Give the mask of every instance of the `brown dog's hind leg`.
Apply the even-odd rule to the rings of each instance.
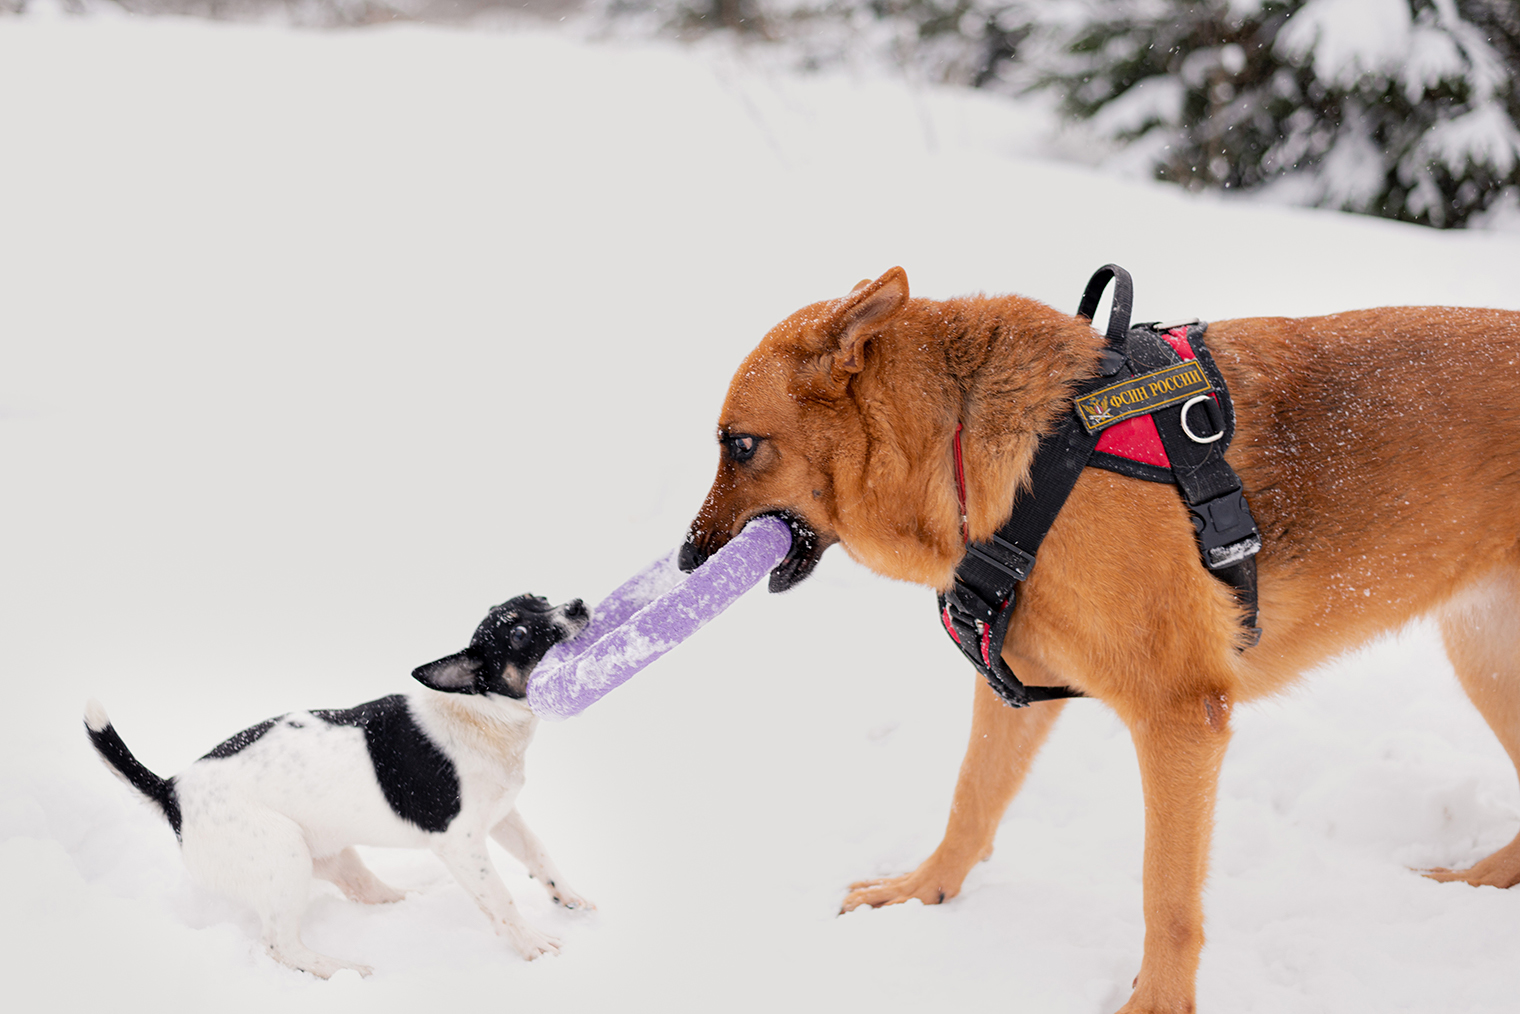
[[[1127,721],[1138,754],[1145,804],[1145,834],[1143,883],[1145,930],[1144,956],[1131,999],[1120,1009],[1120,1014],[1194,1011],[1195,977],[1204,937],[1201,897],[1206,875],[1219,773],[1229,739],[1230,700],[1222,693],[1202,693],[1197,696],[1151,707],[1139,718]]]
[[[1483,716],[1520,772],[1520,568],[1510,566],[1496,574],[1449,606],[1440,621],[1447,654],[1466,693]],[[1520,883],[1520,837],[1466,870],[1436,869],[1425,874],[1439,881],[1462,881],[1475,886],[1485,885],[1507,888]]]
[[[914,871],[900,876],[854,883],[840,910],[845,913],[865,904],[876,907],[918,899],[926,904],[936,904],[957,895],[971,866],[990,855],[1000,819],[1020,787],[1031,764],[1064,707],[1065,701],[1048,701],[1017,710],[1004,705],[978,675],[976,682],[970,742],[961,766],[946,832],[937,850]]]

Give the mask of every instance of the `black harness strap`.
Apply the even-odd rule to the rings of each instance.
[[[1096,271],[1086,287],[1076,315],[1092,321],[1103,293],[1111,279],[1115,280],[1115,289],[1106,336],[1108,351],[1124,355],[1133,305],[1133,287],[1131,277],[1126,270],[1114,264],[1108,264]],[[1103,376],[1113,375],[1110,371]]]
[[[1068,413],[1055,431],[1042,438],[1032,463],[1029,488],[1017,494],[1011,517],[989,541],[969,543],[951,590],[939,597],[941,619],[954,642],[1006,703],[1018,708],[1039,701],[1083,696],[1080,692],[1064,687],[1025,686],[1000,655],[1016,599],[1016,587],[1031,573],[1039,547],[1095,450],[1099,435],[1088,433],[1074,413]],[[1083,297],[1080,314],[1090,319],[1110,279],[1115,280],[1115,291],[1107,333],[1107,345],[1100,358],[1099,375],[1077,386],[1077,397],[1129,376],[1125,355],[1132,302],[1132,281],[1125,269],[1108,264],[1093,276]]]
[[[1254,556],[1261,548],[1260,537],[1244,496],[1243,484],[1224,458],[1234,434],[1234,409],[1224,379],[1202,339],[1207,325],[1196,322],[1189,326],[1188,341],[1200,366],[1211,383],[1218,401],[1208,400],[1190,412],[1159,411],[1151,415],[1171,465],[1171,478],[1179,488],[1193,523],[1203,564],[1218,578],[1231,586],[1246,612],[1244,619],[1248,647],[1260,641]],[[1147,369],[1183,361],[1180,356],[1150,328],[1138,327],[1132,333],[1129,353],[1133,362]],[[1201,427],[1199,416],[1208,417],[1208,428]],[[1150,340],[1134,340],[1147,332]]]
[[[939,597],[941,620],[954,642],[1005,702],[1018,708],[1042,700],[1084,696],[1072,688],[1025,686],[1002,658],[1002,649],[1015,604],[1017,585],[1029,577],[1041,544],[1084,469],[1091,463],[1157,482],[1158,475],[1131,472],[1108,462],[1092,462],[1102,426],[1090,432],[1075,410],[1065,416],[1056,430],[1042,438],[1032,463],[1029,488],[1017,494],[1010,518],[989,541],[968,543],[952,589]],[[1150,410],[1173,468],[1155,470],[1178,485],[1192,517],[1203,561],[1217,577],[1231,585],[1248,614],[1246,626],[1257,639],[1254,554],[1261,546],[1237,476],[1223,459],[1233,433],[1234,413],[1222,376],[1201,341],[1204,325],[1195,325],[1198,334],[1188,333],[1196,357],[1219,401],[1205,395],[1188,400],[1179,411]],[[1077,314],[1090,320],[1109,281],[1115,281],[1115,293],[1098,375],[1078,385],[1073,400],[1184,361],[1149,325],[1130,329],[1133,283],[1126,270],[1110,263],[1091,277]]]
[[[1030,575],[1041,543],[1086,465],[1098,438],[1086,434],[1081,426],[1066,425],[1042,439],[1031,469],[1032,486],[1020,496],[1013,516],[989,541],[968,543],[962,563],[958,566],[953,590],[940,597],[942,619],[957,644],[1005,701],[1017,707],[1040,700],[1083,696],[1070,688],[1024,686],[1000,655],[1013,610],[1017,585]]]

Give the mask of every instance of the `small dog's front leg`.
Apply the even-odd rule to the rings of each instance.
[[[520,814],[515,809],[492,828],[491,835],[506,851],[525,865],[531,875],[541,882],[554,902],[568,909],[594,909],[595,905],[570,889],[548,855],[540,839],[527,827]]]
[[[488,854],[484,835],[472,830],[446,833],[433,846],[433,850],[486,915],[498,935],[504,937],[525,960],[532,960],[545,953],[557,953],[561,945],[558,939],[535,929],[522,918],[507,888],[492,864]]]

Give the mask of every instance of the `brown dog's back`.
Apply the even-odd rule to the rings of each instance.
[[[1425,613],[1497,564],[1514,561],[1520,546],[1520,313],[1456,308],[1386,308],[1304,319],[1263,318],[1226,321],[1211,326],[1206,337],[1230,385],[1239,425],[1230,459],[1242,477],[1265,541],[1259,560],[1263,613],[1271,638],[1248,666],[1273,685],[1293,677],[1302,667]]]

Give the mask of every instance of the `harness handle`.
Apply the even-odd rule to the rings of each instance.
[[[1115,264],[1107,264],[1096,271],[1088,283],[1077,312],[1078,316],[1092,320],[1097,310],[1099,302],[1110,279],[1115,280],[1115,290],[1107,330],[1107,340],[1109,349],[1120,352],[1124,349],[1129,328],[1133,302],[1133,287],[1131,275],[1123,268]]]

